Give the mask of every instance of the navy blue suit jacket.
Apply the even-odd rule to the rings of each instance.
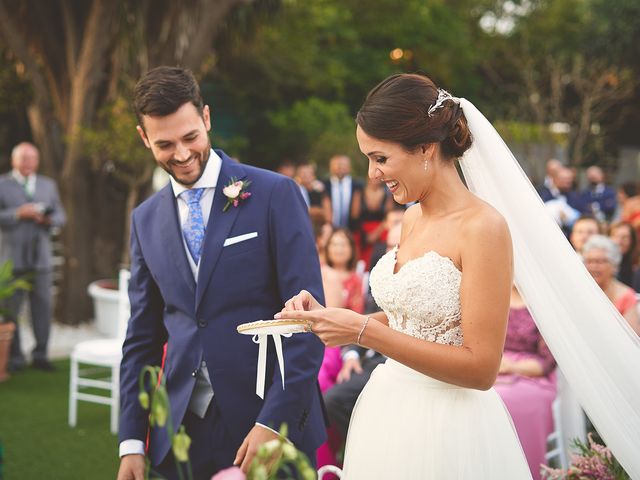
[[[161,361],[163,346],[168,341],[165,371],[174,429],[182,422],[195,382],[194,372],[199,366],[201,352],[206,361],[222,419],[237,448],[256,421],[278,430],[282,423],[288,423],[290,441],[313,458],[315,450],[325,439],[325,427],[317,376],[323,357],[324,346],[313,334],[297,334],[283,340],[285,363],[285,386],[283,390],[273,342],[269,342],[264,402],[255,394],[258,347],[249,336],[238,334],[235,328],[241,323],[272,318],[289,298],[303,289],[309,290],[320,302],[324,303],[319,263],[306,206],[297,185],[289,179],[275,173],[236,163],[220,151],[215,151],[223,159],[203,246],[198,281],[194,280],[185,252],[174,195],[170,184],[135,209],[132,216],[130,301],[131,313],[121,367],[121,404],[120,439],[146,439],[149,419],[138,403],[138,375],[145,364],[158,365]],[[252,181],[248,189],[252,195],[238,206],[222,212],[226,199],[222,191],[232,178]],[[150,434],[149,456],[154,465],[160,463],[170,448],[165,429],[153,428]],[[225,239],[257,231],[257,237],[224,247]]]
[[[584,210],[584,213],[594,214],[596,213],[593,208],[593,203],[597,203],[599,208],[604,214],[607,220],[611,219],[611,218],[615,212],[617,205],[617,194],[615,190],[609,186],[605,186],[602,192],[597,193],[590,188],[585,189],[581,194],[581,199]]]

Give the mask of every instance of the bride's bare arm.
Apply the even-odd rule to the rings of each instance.
[[[367,317],[348,310],[331,308],[312,311],[288,311],[280,313],[279,318],[302,318],[311,321],[313,331],[329,346],[355,343],[363,325],[367,322],[359,343],[377,351],[431,377],[450,383],[470,388],[487,389],[493,385],[499,369],[506,331],[513,268],[511,238],[504,219],[492,209],[470,219],[461,235],[466,245],[461,250],[463,273],[460,293],[462,325],[464,343],[462,347],[439,344],[416,338],[389,328],[386,321],[367,321]],[[382,319],[374,314],[376,320]]]

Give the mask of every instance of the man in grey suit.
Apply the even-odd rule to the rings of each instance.
[[[39,164],[39,151],[33,144],[23,142],[14,147],[11,157],[13,170],[5,175],[0,176],[0,225],[3,250],[13,262],[15,276],[27,278],[33,287],[27,292],[20,291],[11,298],[7,305],[12,320],[15,322],[25,295],[29,298],[32,325],[36,344],[32,354],[32,366],[48,371],[55,370],[47,358],[47,350],[51,319],[52,254],[51,241],[51,227],[61,227],[66,219],[55,182],[49,178],[36,174]],[[24,368],[26,361],[21,349],[19,331],[17,327],[11,349],[9,368],[14,371]]]

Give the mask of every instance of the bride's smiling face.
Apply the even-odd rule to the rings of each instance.
[[[380,140],[370,136],[359,126],[357,126],[356,135],[360,150],[369,159],[368,175],[370,179],[384,183],[392,194],[395,201],[401,204],[422,200],[427,194],[428,172],[424,169],[425,162],[429,157],[429,149],[418,148],[413,152],[408,151],[398,143]]]

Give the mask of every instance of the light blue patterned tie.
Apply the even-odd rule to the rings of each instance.
[[[182,228],[184,237],[189,251],[196,265],[198,264],[201,254],[201,250],[205,232],[205,228],[202,210],[200,204],[200,200],[205,189],[203,188],[196,188],[185,191],[181,194],[188,205],[188,216]]]

